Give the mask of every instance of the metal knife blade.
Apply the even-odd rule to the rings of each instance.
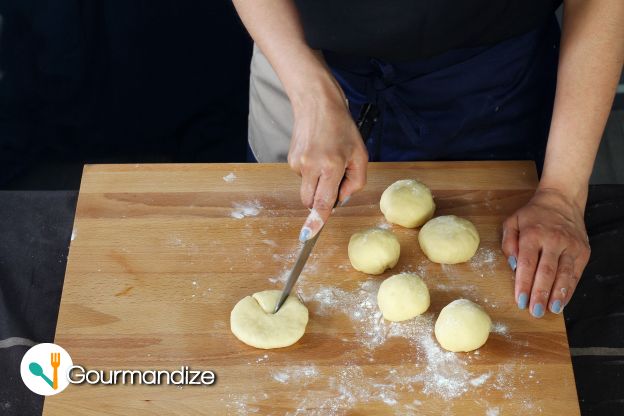
[[[298,256],[295,264],[289,276],[278,302],[277,303],[273,313],[277,313],[289,295],[300,275],[322,230],[322,228],[314,237],[308,240],[303,244]]]

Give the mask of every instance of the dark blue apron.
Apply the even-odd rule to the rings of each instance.
[[[325,58],[346,94],[354,117],[359,113],[362,105],[368,102],[376,105],[380,113],[376,124],[367,142],[371,161],[454,160],[534,160],[541,168],[551,117],[555,90],[560,34],[559,27],[554,17],[547,24],[526,34],[504,41],[493,46],[451,51],[430,59],[398,63],[377,59],[351,57],[325,52]]]

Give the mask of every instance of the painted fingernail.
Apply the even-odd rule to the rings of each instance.
[[[538,303],[534,305],[533,310],[533,316],[537,318],[540,318],[544,316],[544,307],[539,303]]]
[[[346,197],[341,201],[340,206],[342,207],[346,205],[349,201],[351,197],[350,195]]]
[[[524,309],[527,307],[528,299],[528,295],[525,293],[521,293],[518,298],[518,308],[520,309]]]
[[[307,241],[310,237],[311,233],[311,229],[308,227],[303,227],[301,230],[299,238],[300,241],[303,242]]]
[[[560,300],[556,300],[552,303],[551,307],[551,311],[556,314],[559,314],[561,311],[561,304]]]
[[[509,256],[508,259],[508,263],[511,269],[515,272],[517,267],[517,260],[515,256]]]

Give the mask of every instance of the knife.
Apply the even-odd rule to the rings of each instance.
[[[301,273],[310,255],[315,244],[319,237],[324,226],[324,224],[316,235],[304,242],[293,268],[289,275],[287,282],[276,305],[273,313],[277,313],[291,292]],[[375,106],[369,103],[365,103],[362,107],[356,124],[363,140],[366,142],[374,125],[377,120],[377,110]],[[334,204],[334,209],[338,205],[338,199]]]

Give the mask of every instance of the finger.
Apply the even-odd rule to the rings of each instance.
[[[344,172],[336,170],[322,174],[321,173],[314,197],[313,207],[300,232],[300,241],[305,241],[315,236],[322,227],[329,217],[334,206],[338,192],[338,188]]]
[[[318,233],[324,224],[324,220],[320,216],[318,212],[315,208],[312,208],[301,229],[299,239],[302,243],[308,240]]]
[[[582,276],[583,272],[589,261],[591,253],[591,249],[587,240],[582,246],[580,254],[575,258],[574,267],[574,273],[576,277]]]
[[[302,174],[302,181],[300,191],[300,195],[303,205],[309,208],[313,207],[314,197],[319,179],[320,172],[311,171],[307,171]]]
[[[569,303],[574,293],[585,268],[589,262],[591,251],[587,238],[582,246],[579,254],[573,256],[574,259],[573,272],[569,280],[565,301],[563,303],[563,309]]]
[[[518,218],[515,214],[508,218],[503,224],[502,252],[507,256],[509,266],[514,273],[517,268],[518,244],[519,231],[518,228]]]
[[[557,269],[555,281],[552,290],[549,301],[549,309],[554,313],[558,314],[562,311],[569,293],[570,293],[570,287],[573,283],[574,275],[574,257],[564,251],[560,257]]]
[[[589,246],[586,246],[579,255],[576,256],[574,262],[574,270],[568,285],[567,296],[563,305],[564,308],[570,301],[574,293],[585,268],[588,263],[590,256],[590,251]]]
[[[555,279],[558,267],[560,252],[547,249],[543,249],[540,257],[538,266],[536,271],[530,298],[530,310],[532,315],[537,318],[541,318],[544,314],[548,303]]]
[[[565,308],[570,301],[578,285],[581,275],[579,275],[575,273],[573,273],[568,282],[568,286],[566,292],[566,297],[564,302],[563,303],[562,309]]]
[[[336,170],[322,174],[319,180],[314,199],[313,208],[317,211],[323,222],[326,222],[330,215],[336,201],[338,194],[338,189],[344,174],[344,170]]]
[[[525,235],[521,232],[519,237],[518,256],[515,285],[515,297],[517,304],[520,309],[524,309],[528,306],[529,297],[532,287],[539,256],[539,247],[534,237],[529,234]]]
[[[347,204],[351,196],[356,192],[362,189],[366,183],[368,156],[364,149],[347,167],[345,171],[344,178],[340,186],[339,195],[340,205],[342,206]]]

